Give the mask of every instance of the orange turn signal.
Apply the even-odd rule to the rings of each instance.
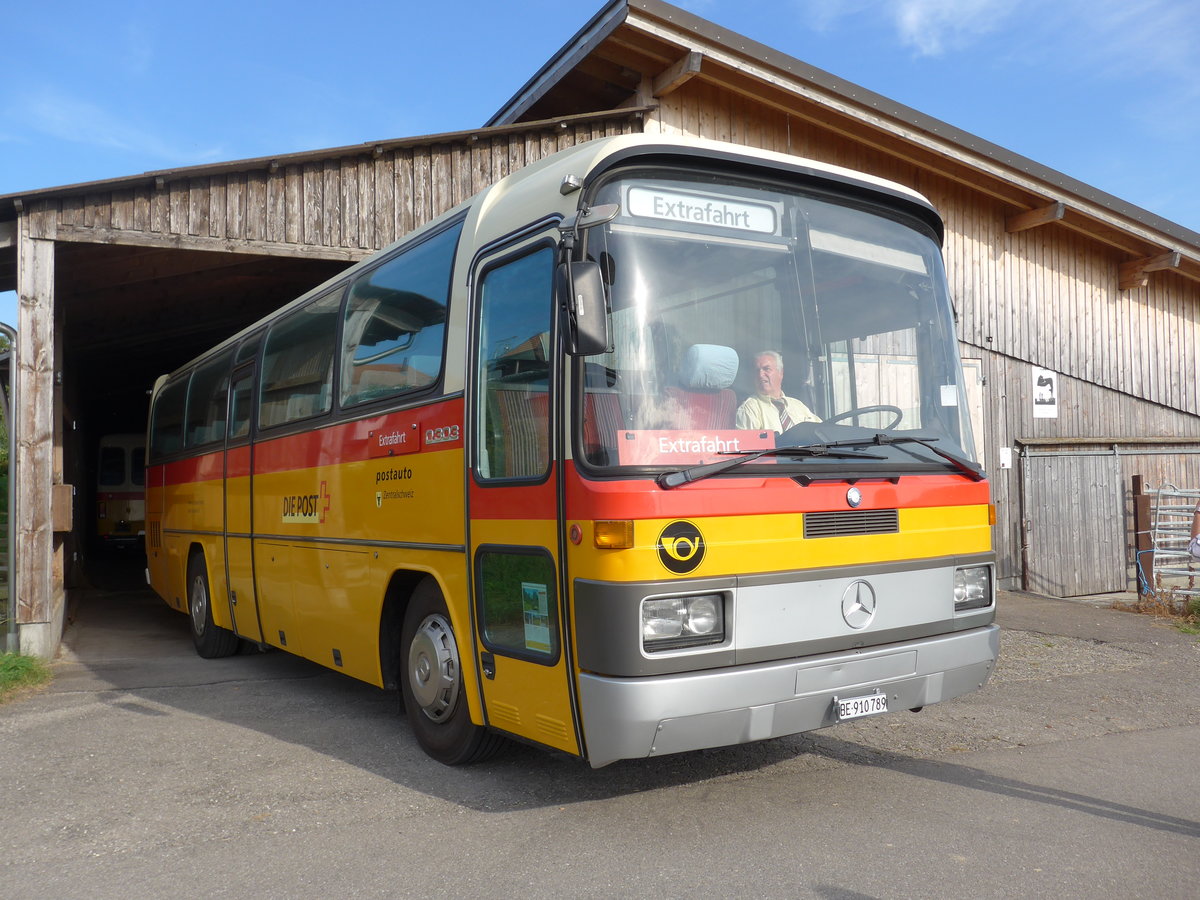
[[[597,548],[606,549],[628,549],[634,547],[634,523],[630,520],[614,520],[610,521],[595,521],[594,526],[594,543]]]
[[[997,523],[996,509],[995,504],[989,502],[988,507],[988,516],[989,526],[993,526]]]

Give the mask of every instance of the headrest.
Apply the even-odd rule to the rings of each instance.
[[[728,388],[732,385],[738,372],[739,360],[735,350],[727,346],[707,344],[697,344],[689,347],[684,356],[681,367],[680,377],[682,386],[692,390],[720,390]]]

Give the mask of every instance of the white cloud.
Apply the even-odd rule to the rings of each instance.
[[[1130,74],[1170,76],[1174,81],[1200,88],[1200,58],[1195,47],[1200,40],[1200,7],[1164,0],[1071,0],[1057,7],[1043,29],[1043,39],[1058,33],[1066,46],[1068,60],[1102,72],[1124,77]]]
[[[904,45],[924,56],[938,56],[950,51],[965,49],[983,35],[998,29],[1023,0],[798,0],[805,25],[818,31],[827,31],[850,19],[867,19],[874,23],[882,20],[891,27]]]
[[[1194,114],[1200,99],[1200,5],[1169,0],[1061,0],[1042,9],[1029,5],[1021,21],[1025,39],[1010,51],[1016,61],[1047,69],[1097,91],[1112,91],[1113,114],[1146,131],[1146,136],[1176,139],[1200,133],[1200,118]]]
[[[949,50],[963,50],[982,36],[1000,28],[1015,6],[1014,0],[892,0],[883,4],[890,9],[890,14],[902,41],[922,55],[937,56]]]
[[[157,163],[181,164],[196,163],[222,158],[224,150],[219,146],[197,149],[186,149],[176,145],[159,133],[122,117],[95,103],[72,96],[53,87],[44,87],[18,101],[8,113],[10,122],[21,121],[23,130],[70,142],[136,154]]]
[[[803,24],[819,32],[852,25],[857,28],[886,25],[900,44],[922,58],[978,55],[1043,72],[1046,78],[1074,78],[1083,84],[1136,86],[1142,90],[1140,119],[1154,122],[1157,131],[1200,129],[1200,118],[1191,114],[1200,99],[1200,4],[1173,0],[912,0],[796,0]]]

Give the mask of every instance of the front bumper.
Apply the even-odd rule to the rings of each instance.
[[[926,706],[982,688],[993,668],[999,651],[999,628],[991,625],[965,631],[871,648],[753,665],[649,677],[617,678],[583,674],[579,680],[581,709],[589,763],[596,768],[621,759],[638,758],[737,744],[794,734],[835,724],[834,697],[885,691],[891,711]]]

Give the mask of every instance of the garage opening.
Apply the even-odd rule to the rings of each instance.
[[[144,556],[132,494],[138,492],[136,465],[130,465],[131,453],[119,460],[111,435],[141,436],[145,432],[148,394],[156,379],[344,269],[348,261],[62,242],[56,247],[55,292],[60,336],[64,483],[75,485],[71,531],[64,549],[65,586],[125,589],[143,585]]]

